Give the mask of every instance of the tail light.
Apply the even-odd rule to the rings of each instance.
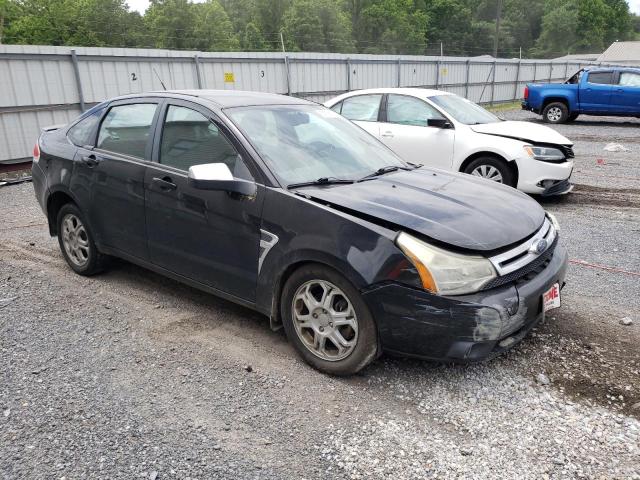
[[[33,161],[34,163],[38,163],[40,158],[40,149],[38,143],[36,142],[33,149]]]
[[[524,91],[524,97],[525,101],[527,98],[528,100],[529,92],[528,86],[525,86]]]

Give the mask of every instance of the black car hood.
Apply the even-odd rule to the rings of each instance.
[[[301,194],[344,211],[376,221],[397,226],[401,229],[411,230],[442,243],[464,249],[480,251],[496,250],[523,240],[540,228],[544,220],[544,210],[533,199],[517,190],[467,175],[422,168],[412,171],[402,171],[354,184],[311,187],[300,189]]]

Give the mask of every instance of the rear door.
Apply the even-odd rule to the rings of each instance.
[[[428,119],[446,119],[440,112],[423,100],[412,96],[396,94],[388,94],[386,101],[386,107],[383,114],[383,121],[380,125],[381,140],[396,153],[406,161],[418,164],[423,164],[444,169],[451,169],[455,137],[455,130],[428,126]]]
[[[585,72],[585,79],[579,91],[580,111],[587,113],[605,113],[609,111],[611,107],[611,99],[613,87],[613,71],[599,71],[595,72]]]
[[[616,74],[616,85],[614,85],[611,100],[612,107],[616,113],[626,113],[632,115],[640,115],[640,73],[632,71],[621,71]]]
[[[254,181],[258,174],[254,166],[243,159],[241,155],[248,156],[219,120],[208,109],[188,101],[169,99],[161,112],[154,147],[154,163],[147,167],[145,177],[147,235],[151,262],[170,271],[248,301],[254,301],[258,269],[261,212],[265,188],[260,184],[255,198],[247,198],[221,191],[198,190],[189,185],[187,174],[190,166],[211,163],[225,163],[236,178]]]
[[[160,99],[142,98],[115,102],[110,105],[100,120],[95,147],[88,145],[79,148],[76,156],[74,182],[77,194],[88,206],[88,217],[99,244],[121,252],[144,260],[148,259],[145,225],[144,196],[144,175],[147,162],[150,160],[153,136],[153,126],[159,110]]]
[[[335,105],[332,109],[355,123],[377,138],[380,138],[380,131],[378,123],[381,111],[382,94],[365,94],[349,97]]]

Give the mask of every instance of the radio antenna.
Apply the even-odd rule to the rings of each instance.
[[[167,89],[165,85],[154,67],[152,69],[155,74],[157,78],[161,84],[164,90],[166,91]]]

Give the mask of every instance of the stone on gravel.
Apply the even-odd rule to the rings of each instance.
[[[547,385],[550,383],[550,379],[549,378],[546,374],[542,373],[539,373],[536,377],[536,382],[541,385]]]
[[[625,326],[629,326],[633,324],[633,322],[631,318],[629,317],[625,317],[620,320],[620,324]]]

